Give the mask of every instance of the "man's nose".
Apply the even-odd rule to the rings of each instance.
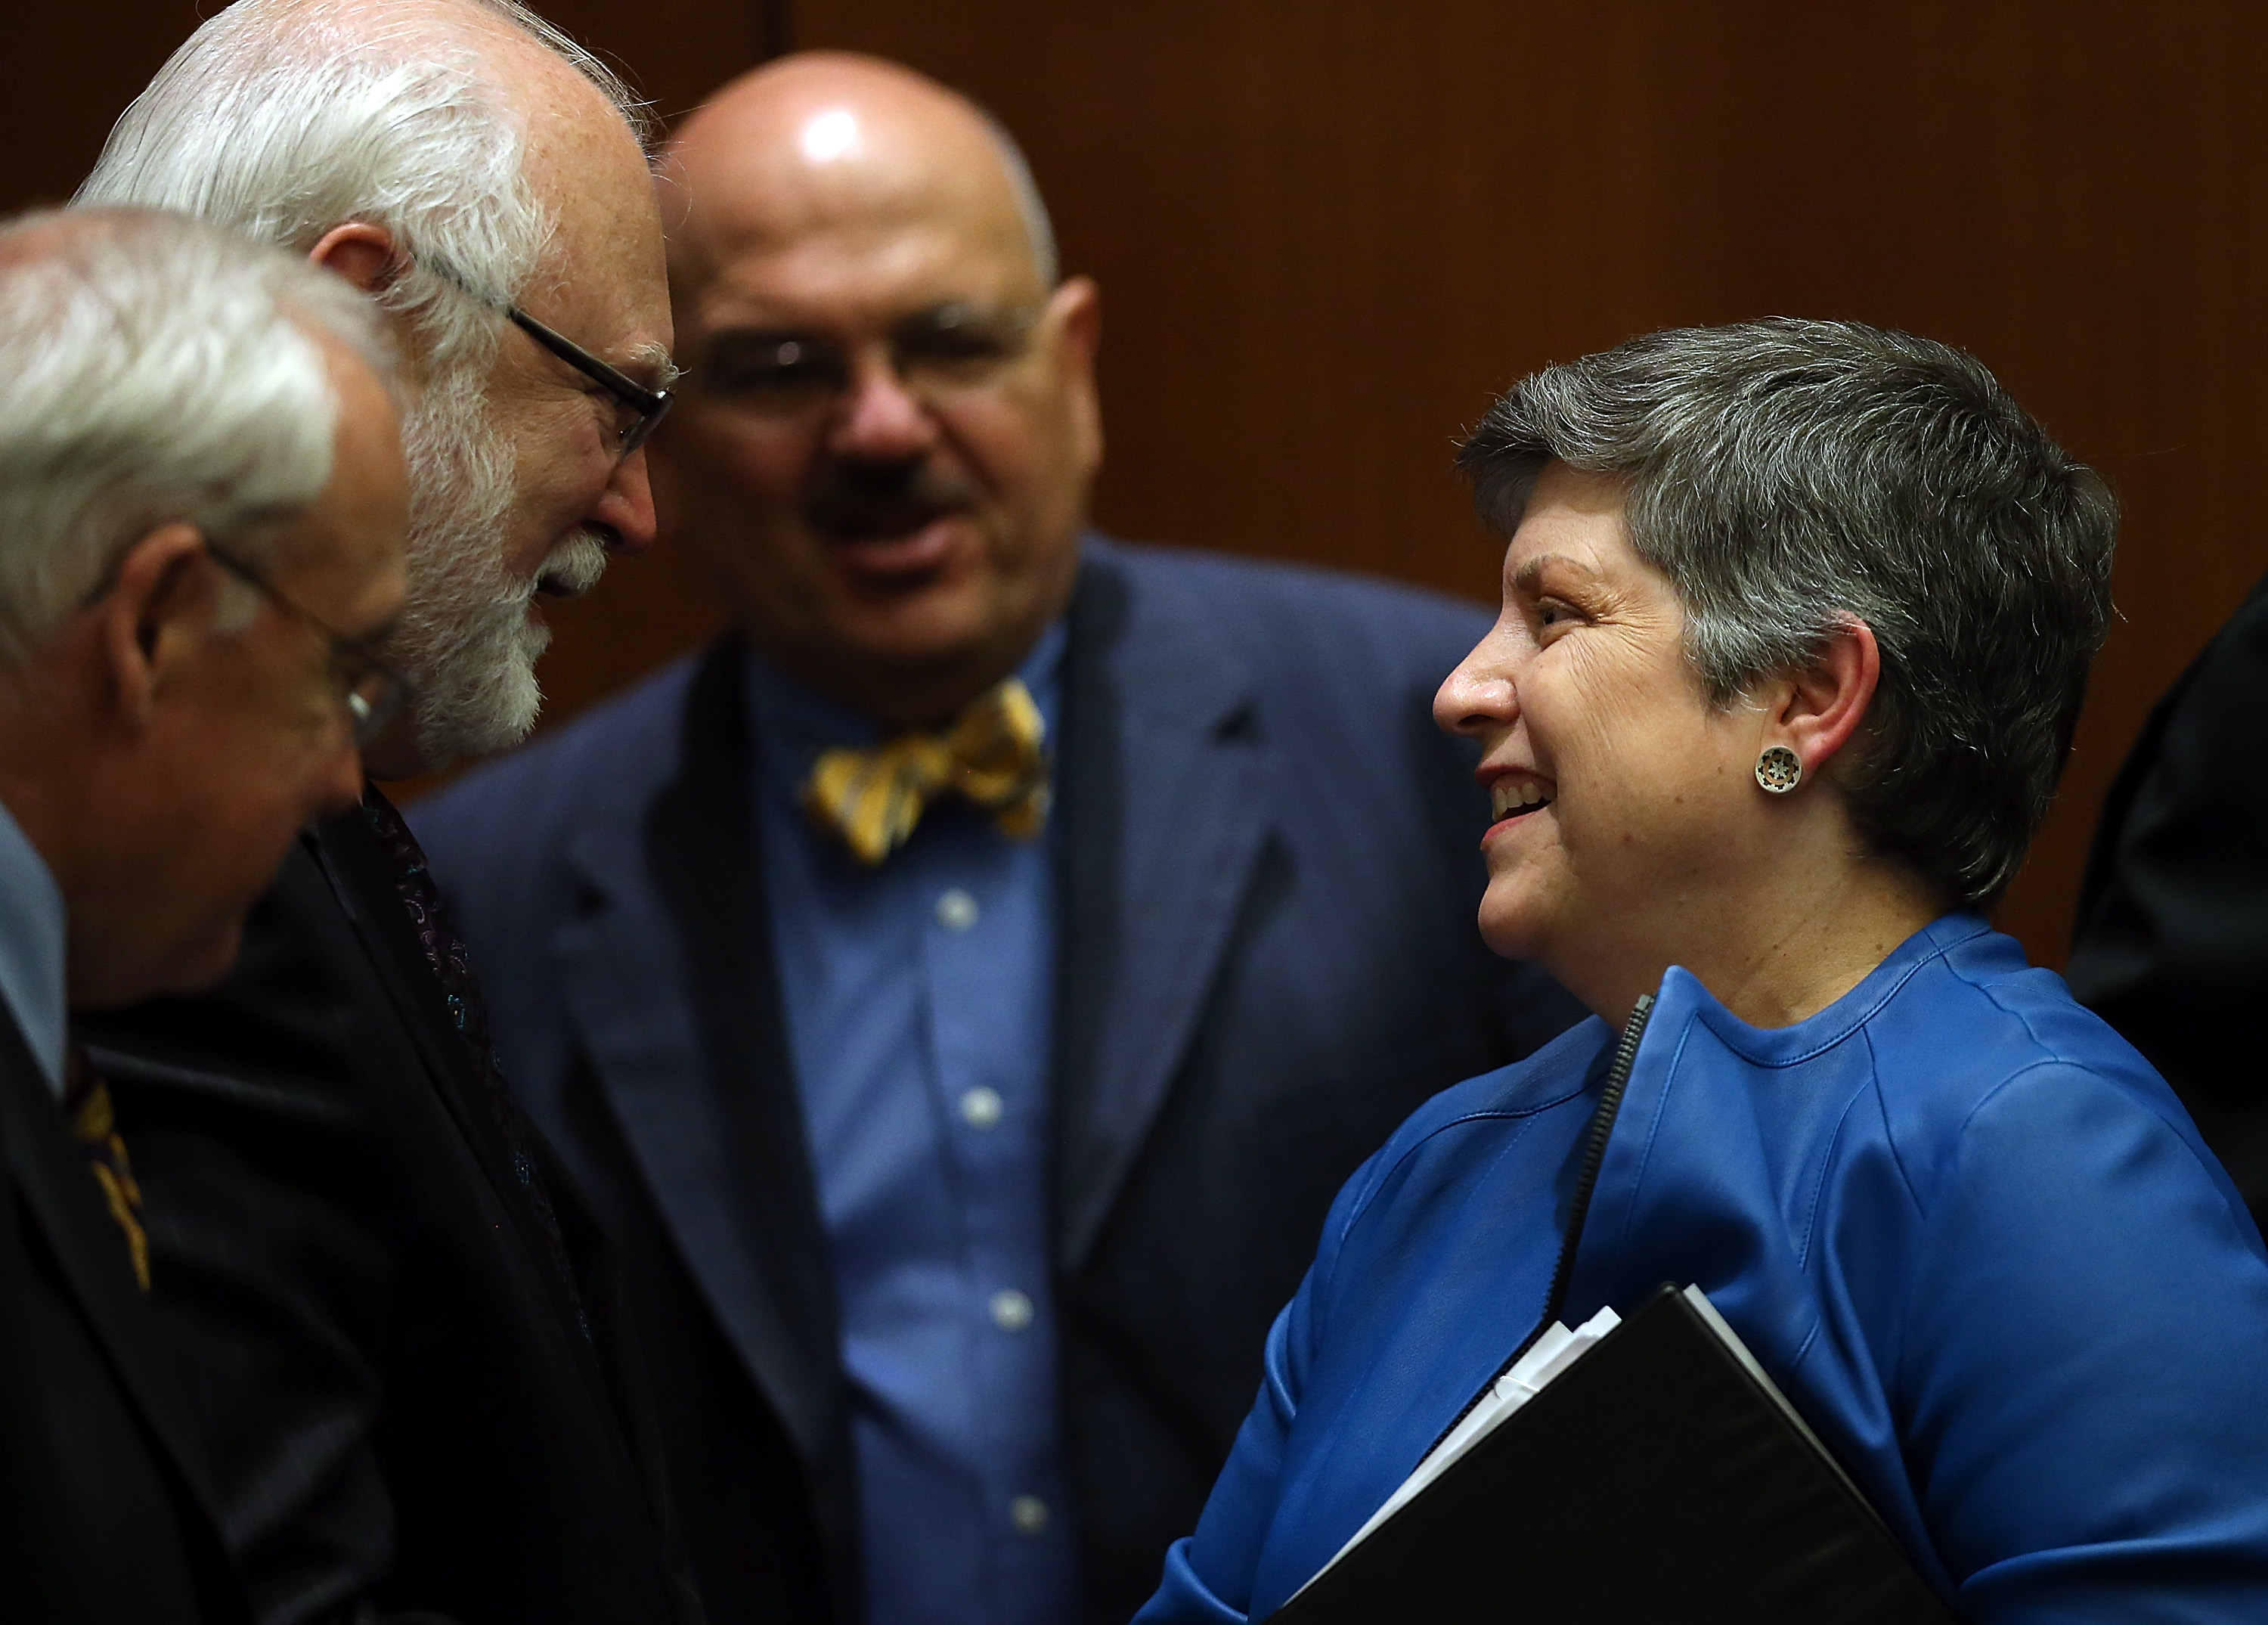
[[[829,449],[838,455],[875,464],[902,463],[917,459],[933,448],[936,439],[935,424],[923,403],[908,387],[889,358],[882,353],[871,353],[860,359],[828,434]]]
[[[616,464],[612,475],[589,516],[611,552],[636,553],[648,549],[655,541],[657,527],[646,449],[643,445]]]

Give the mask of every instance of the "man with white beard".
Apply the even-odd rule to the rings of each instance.
[[[198,1405],[226,1538],[262,1621],[367,1619],[371,1609],[458,1619],[684,1625],[701,1617],[654,1459],[652,1412],[585,1209],[505,1085],[490,1045],[480,991],[402,819],[372,786],[357,808],[310,828],[249,920],[239,969],[211,993],[150,1001],[89,1026],[143,1192],[154,1304]],[[389,779],[524,737],[541,702],[532,668],[548,637],[537,601],[586,589],[613,551],[646,546],[654,528],[642,442],[668,403],[670,326],[658,216],[637,107],[603,66],[510,0],[242,0],[197,30],[120,122],[80,202],[174,207],[294,250],[366,291],[391,319],[412,388],[404,434],[412,490],[408,609],[386,653],[419,687],[406,721],[364,751],[372,778]]]

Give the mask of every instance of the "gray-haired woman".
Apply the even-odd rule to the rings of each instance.
[[[1464,1083],[1424,1107],[1344,1188],[1307,1279],[1271,1333],[1263,1391],[1194,1537],[1175,1545],[1143,1622],[1262,1618],[1299,1589],[1364,1524],[1539,1322],[1633,1307],[1663,1280],[1699,1284],[1832,1448],[1939,1593],[1973,1621],[2268,1620],[2268,1257],[2243,1207],[2161,1080],[1981,916],[2011,880],[2059,775],[2106,614],[2116,512],[2098,478],[2065,456],[1976,361],[1933,343],[1850,324],[1780,321],[1659,334],[1522,381],[1463,448],[1483,513],[1509,534],[1501,619],[1440,691],[1437,718],[1479,742],[1494,805],[1481,926],[1491,946],[1550,967],[1598,1016],[1524,1063]],[[1592,1125],[1608,1135],[1580,1231],[1567,1234],[1573,1168]],[[1617,1027],[1636,1052],[1606,1087]]]

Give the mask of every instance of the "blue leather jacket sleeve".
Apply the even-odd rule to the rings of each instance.
[[[1911,1171],[1925,1214],[1896,1345],[1876,1348],[1898,1417],[1898,1444],[1936,1555],[1955,1581],[1955,1605],[1965,1619],[1992,1625],[2153,1620],[2228,1621],[2262,1618],[2268,1581],[2268,1277],[2241,1207],[2187,1136],[2085,1067],[2048,1063],[2018,1074],[1976,1109],[1940,1170]]]

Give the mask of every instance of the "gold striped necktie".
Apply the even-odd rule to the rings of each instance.
[[[139,1286],[146,1293],[150,1289],[149,1245],[139,1216],[143,1197],[132,1172],[127,1149],[116,1126],[114,1112],[106,1082],[94,1071],[85,1049],[74,1043],[68,1051],[63,1108],[75,1138],[80,1142],[92,1175],[104,1197],[109,1215],[124,1237],[129,1260]]]
[[[956,794],[991,814],[999,828],[1014,838],[1030,840],[1044,827],[1049,801],[1044,720],[1024,682],[1012,676],[980,696],[943,732],[906,734],[866,749],[836,748],[821,752],[804,788],[805,807],[817,823],[838,835],[860,862],[875,867],[910,837],[929,805],[943,794]]]

